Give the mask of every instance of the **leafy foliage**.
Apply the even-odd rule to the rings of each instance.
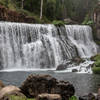
[[[43,16],[44,16],[43,18],[44,22],[46,18],[47,19],[51,21],[52,22],[54,20],[63,20],[67,18],[71,18],[71,19],[76,21],[80,23],[82,23],[86,15],[89,14],[90,16],[90,14],[93,10],[98,1],[99,0],[42,0],[44,1],[43,6]],[[41,0],[24,0],[24,11],[27,11],[35,15],[39,18],[38,16],[40,16],[40,12]],[[19,9],[21,10],[21,0],[0,0],[0,3],[4,5],[9,8],[14,10]],[[88,21],[84,21],[84,23],[82,24],[86,24],[91,25],[92,23],[91,19],[90,17]]]
[[[93,21],[90,19],[89,18],[88,14],[85,18],[85,19],[82,24],[85,25],[93,25]]]
[[[91,59],[95,61],[93,68],[93,72],[96,74],[100,74],[100,54],[99,54],[95,56]]]
[[[93,69],[92,69],[94,74],[100,74],[100,67],[93,67]]]
[[[66,24],[62,21],[55,20],[51,23],[54,24],[56,26],[64,26]]]
[[[69,100],[78,100],[76,96],[72,96]]]

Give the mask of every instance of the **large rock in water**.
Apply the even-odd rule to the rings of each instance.
[[[40,94],[44,93],[55,94],[60,94],[62,98],[62,100],[66,100],[70,97],[74,95],[75,91],[75,90],[72,84],[68,83],[70,82],[59,81],[56,79],[48,75],[30,75],[24,82],[20,88],[21,88],[22,93],[23,93],[28,97],[36,97]]]
[[[61,64],[57,66],[56,70],[58,70],[58,71],[67,69],[67,65]]]

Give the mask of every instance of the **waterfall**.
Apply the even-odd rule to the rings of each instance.
[[[92,35],[92,29],[88,26],[71,25],[67,25],[64,27],[57,27],[53,25],[49,24],[43,24],[45,25],[39,24],[34,24],[16,23],[4,22],[0,22],[0,69],[5,70],[12,69],[23,70],[27,69],[25,70],[31,69],[29,70],[40,69],[54,69],[60,64],[64,61],[66,61],[74,58],[75,57],[80,56],[81,58],[85,58],[90,57],[96,54],[97,53],[97,49],[96,45],[93,40]]]
[[[84,26],[83,24],[83,26],[77,25],[67,25],[65,26],[66,28],[67,35],[69,39],[69,40],[73,41],[72,42],[76,47],[78,51],[79,57],[84,58],[90,58],[92,56],[97,54],[97,46],[93,39],[92,34],[92,28],[88,26]]]

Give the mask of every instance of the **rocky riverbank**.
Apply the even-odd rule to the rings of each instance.
[[[23,83],[20,87],[12,86],[13,85],[5,86],[2,82],[1,80],[0,85],[0,100],[15,100],[10,98],[12,97],[13,98],[14,96],[18,96],[24,98],[33,98],[33,99],[35,98],[37,100],[45,100],[46,97],[46,100],[69,100],[73,95],[74,97],[75,91],[75,90],[72,84],[68,82],[63,81],[59,81],[55,78],[50,76],[51,75],[30,75]]]
[[[98,89],[98,93],[97,94],[93,93],[90,93],[81,97],[76,97],[75,94],[75,89],[74,87],[70,82],[60,81],[53,77],[49,75],[30,75],[22,84],[20,87],[18,87],[11,85],[7,85],[9,86],[4,85],[2,81],[0,81],[0,100],[100,100],[100,89]]]

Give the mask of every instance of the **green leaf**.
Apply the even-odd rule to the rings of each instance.
[[[76,96],[72,96],[69,100],[78,100]]]

